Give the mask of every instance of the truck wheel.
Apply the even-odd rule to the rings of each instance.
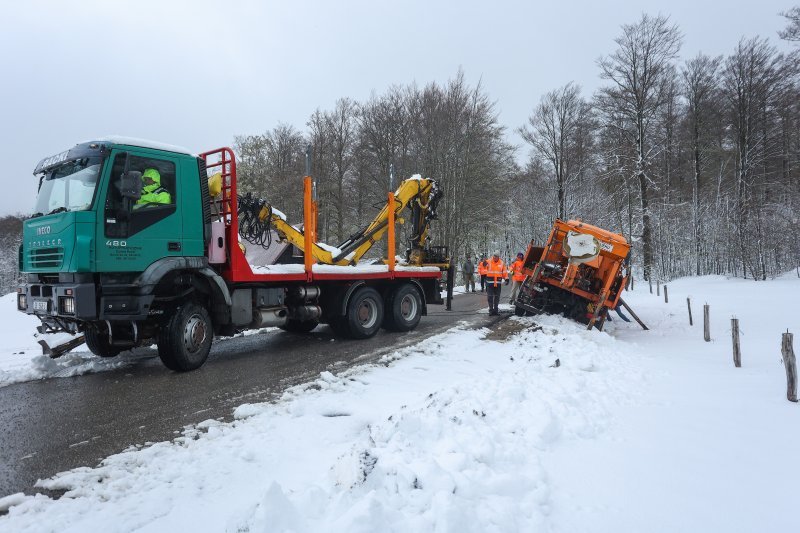
[[[158,340],[158,348],[159,356],[166,367],[175,371],[187,371],[196,369],[203,365],[208,356],[213,336],[212,324],[208,312],[199,305],[189,302],[180,307],[173,313],[165,326],[160,330]]]
[[[288,319],[284,325],[279,327],[288,332],[302,334],[308,333],[316,328],[319,323],[317,320],[303,321],[298,320],[294,319]]]
[[[348,333],[350,337],[358,339],[364,339],[375,335],[382,325],[384,311],[383,300],[379,293],[374,289],[370,287],[362,287],[355,292],[351,297],[347,305],[347,313],[345,318]]]
[[[415,328],[418,324],[421,318],[422,308],[422,301],[418,292],[411,284],[405,283],[391,291],[386,301],[385,308],[385,316],[383,326],[387,329],[394,331],[409,331]]]
[[[118,347],[112,346],[109,342],[108,332],[100,332],[95,328],[89,326],[84,333],[84,338],[87,346],[92,353],[98,356],[108,358],[117,356],[123,350]]]

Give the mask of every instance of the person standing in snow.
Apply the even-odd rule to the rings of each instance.
[[[504,280],[507,284],[508,272],[506,266],[500,257],[500,252],[496,251],[487,263],[486,278],[486,283],[487,297],[489,305],[489,315],[499,315],[499,304],[502,286]]]
[[[488,266],[488,262],[486,258],[484,258],[479,262],[478,269],[478,273],[480,276],[481,288],[481,292],[485,292],[486,280],[486,274]]]
[[[472,288],[471,292],[476,292],[475,287],[475,281],[474,277],[475,271],[475,267],[470,258],[467,257],[463,265],[463,272],[465,288],[465,292],[469,291],[470,283]]]
[[[512,276],[512,282],[510,298],[510,303],[513,305],[521,287],[522,282],[525,280],[525,276],[522,272],[524,265],[524,255],[521,251],[517,256],[516,260],[510,265],[510,272]]]

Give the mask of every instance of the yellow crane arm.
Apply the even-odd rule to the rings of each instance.
[[[411,263],[420,264],[423,259],[421,252],[427,239],[428,221],[436,216],[432,211],[431,201],[439,199],[440,193],[434,180],[415,176],[405,180],[400,184],[395,193],[395,220],[401,224],[405,221],[397,216],[408,207],[412,212],[412,252]],[[388,232],[388,206],[385,205],[374,219],[364,228],[349,238],[332,251],[323,247],[318,243],[313,243],[311,253],[318,263],[332,265],[354,265]],[[262,222],[268,219],[271,227],[275,229],[281,238],[289,242],[300,250],[305,252],[305,236],[303,232],[290,225],[267,204],[261,208],[258,217]],[[209,191],[212,197],[218,196],[221,192],[222,179],[221,174],[217,173],[208,179]]]
[[[323,264],[338,265],[352,265],[357,263],[375,244],[381,240],[388,230],[388,206],[384,206],[375,218],[363,229],[338,246],[339,251],[332,252],[322,247],[317,243],[313,243],[311,252],[316,261]],[[434,184],[433,180],[415,177],[403,181],[395,192],[395,217],[400,224],[404,223],[403,219],[396,216],[405,209],[415,204],[423,210],[427,210]],[[270,206],[265,206],[258,215],[262,221],[269,217],[271,225],[281,236],[303,252],[305,247],[304,233],[287,223],[283,218],[271,211]],[[427,235],[427,223],[423,228],[414,228],[419,234],[419,243],[421,247]]]
[[[278,215],[273,212],[268,205],[260,209],[259,218],[262,221],[269,217],[269,221],[273,228],[278,232],[279,236],[301,250],[304,250],[305,244],[305,240],[304,233],[289,224]],[[323,248],[317,243],[312,243],[312,254],[316,261],[322,264],[337,265],[345,266],[352,263],[345,259],[334,260],[332,252]]]

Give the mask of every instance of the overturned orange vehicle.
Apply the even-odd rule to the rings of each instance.
[[[526,276],[514,305],[516,315],[547,313],[559,314],[588,325],[588,330],[595,326],[602,330],[609,309],[616,309],[621,299],[621,294],[627,283],[630,246],[623,236],[577,220],[562,221],[557,219],[544,247],[536,246],[532,241],[524,258],[524,272]]]

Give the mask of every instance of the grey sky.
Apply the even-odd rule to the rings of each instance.
[[[776,13],[792,6],[791,0],[704,2],[699,0],[547,2],[499,0],[321,1],[108,0],[75,2],[28,0],[2,6],[4,28],[0,35],[0,147],[4,169],[0,214],[30,211],[35,201],[36,179],[30,174],[38,160],[87,139],[114,134],[152,139],[200,151],[233,143],[233,135],[261,133],[283,121],[305,131],[305,121],[316,108],[330,109],[338,98],[346,96],[362,101],[394,84],[445,82],[461,67],[473,87],[479,79],[496,104],[502,123],[511,130],[522,125],[543,93],[574,80],[589,94],[600,85],[595,59],[614,50],[621,24],[635,22],[642,12],[669,14],[685,35],[682,59],[701,51],[713,55],[730,53],[741,36],[765,35],[781,49],[790,49],[775,33],[786,24]]]

